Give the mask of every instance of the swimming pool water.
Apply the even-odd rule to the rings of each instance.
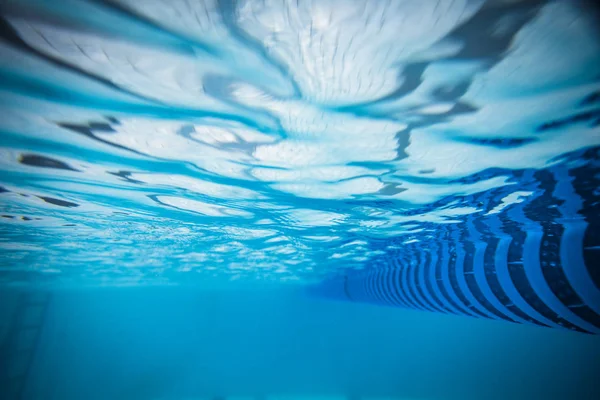
[[[600,15],[591,2],[472,0],[435,1],[149,0],[23,0],[0,2],[0,286],[32,290],[164,287],[194,288],[283,287],[312,301],[342,300],[340,307],[392,306],[387,312],[405,316],[405,309],[456,315],[442,321],[465,321],[457,315],[588,333],[600,332]]]

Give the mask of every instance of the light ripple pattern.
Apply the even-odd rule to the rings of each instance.
[[[23,0],[1,3],[0,78],[0,284],[96,285],[191,284],[208,278],[289,281],[311,284],[315,294],[357,301],[458,313],[594,332],[600,327],[599,255],[600,235],[600,42],[598,13],[581,2],[530,0],[515,1],[487,0],[412,1],[336,0],[140,0]]]

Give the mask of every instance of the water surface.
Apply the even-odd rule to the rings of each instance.
[[[600,328],[600,17],[592,2],[525,0],[385,1],[197,0],[20,0],[0,2],[0,285],[18,316],[32,289],[50,293],[46,326],[39,322],[39,353],[31,358],[25,395],[34,398],[162,398],[294,395],[377,396],[439,398],[594,398],[591,375],[599,346],[596,335]],[[259,324],[239,323],[250,356],[217,333],[252,314]],[[101,332],[111,332],[111,316],[119,320],[125,336],[141,338],[137,351],[130,342],[111,342]],[[80,341],[71,362],[47,375],[69,344]],[[154,304],[136,324],[128,302]],[[215,320],[203,313],[216,301],[207,288],[228,298],[226,305],[214,306]],[[273,355],[285,348],[283,336],[299,344],[287,359]],[[256,374],[228,376],[224,366],[238,363],[239,370]],[[6,332],[16,332],[13,318],[2,315]],[[284,316],[267,311],[279,303],[288,305]],[[4,349],[13,346],[17,333],[2,337]],[[94,346],[124,355],[112,358],[94,350]],[[201,296],[178,304],[179,292]],[[153,337],[154,325],[175,328]],[[145,361],[158,365],[156,370],[144,372]],[[174,350],[174,370],[164,357]],[[290,333],[294,322],[304,334]],[[261,353],[270,361],[256,366]],[[281,382],[271,387],[252,382]],[[155,301],[165,298],[162,313]],[[71,308],[81,302],[80,315]]]

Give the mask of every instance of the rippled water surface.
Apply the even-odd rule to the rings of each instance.
[[[593,1],[581,0],[0,0],[0,398],[10,400],[417,400],[599,400],[600,335],[600,9]]]
[[[421,262],[417,254],[449,252],[447,245],[463,247],[468,259],[482,242],[508,235],[525,237],[533,231],[546,235],[538,248],[544,268],[556,266],[561,256],[551,238],[573,232],[568,241],[584,252],[574,262],[572,277],[587,282],[579,297],[594,299],[600,277],[592,259],[598,256],[600,145],[600,45],[597,14],[582,3],[563,1],[259,1],[75,0],[45,1],[3,1],[0,49],[0,279],[3,283],[128,284],[196,282],[208,278],[317,282],[395,261]],[[562,283],[564,275],[543,270],[549,280]]]

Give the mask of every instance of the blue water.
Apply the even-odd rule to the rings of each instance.
[[[527,0],[395,1],[363,0],[234,0],[21,0],[0,2],[0,305],[0,398],[43,399],[305,399],[526,399],[597,398],[593,372],[600,369],[600,106],[600,11],[592,2]]]

